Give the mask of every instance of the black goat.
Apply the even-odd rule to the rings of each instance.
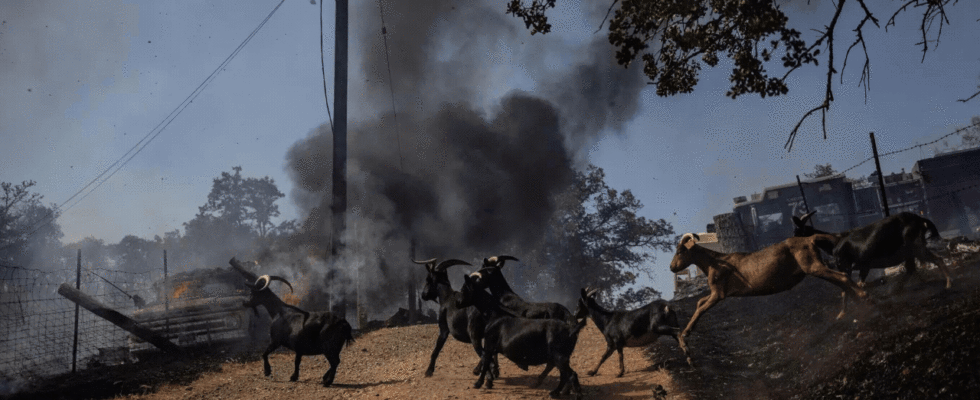
[[[501,270],[507,260],[520,261],[516,258],[511,256],[503,255],[484,259],[482,268],[478,271],[471,274],[482,289],[489,289],[491,293],[503,307],[517,312],[517,316],[534,319],[557,319],[572,323],[576,322],[574,315],[562,304],[545,302],[539,303],[528,302],[515,293],[506,281]]]
[[[492,389],[494,377],[490,370],[490,364],[497,354],[503,354],[518,365],[547,365],[534,386],[538,386],[552,369],[557,367],[560,373],[559,385],[549,393],[552,397],[572,391],[576,398],[581,397],[581,387],[577,375],[570,365],[570,358],[576,344],[579,333],[586,323],[586,319],[573,323],[555,319],[530,319],[518,317],[499,303],[495,297],[485,292],[471,275],[466,275],[464,284],[460,291],[459,307],[475,305],[487,320],[484,342],[483,367],[474,387],[479,389],[485,381],[488,389]]]
[[[427,272],[426,282],[420,295],[423,300],[434,301],[440,304],[438,322],[440,333],[430,359],[430,363],[425,372],[425,377],[431,377],[434,371],[437,358],[447,339],[450,334],[457,340],[464,343],[471,343],[482,362],[484,329],[486,324],[482,315],[474,306],[464,307],[457,307],[459,293],[453,290],[446,270],[453,265],[472,265],[464,261],[453,259],[447,260],[437,264],[437,259],[433,259],[421,261],[412,260],[414,263],[425,265]],[[479,374],[482,364],[478,363],[473,371],[474,375]],[[494,364],[494,373],[498,373],[498,368]]]
[[[670,309],[666,301],[656,300],[640,308],[628,311],[609,311],[600,306],[595,299],[598,289],[588,288],[582,288],[581,294],[575,314],[576,318],[591,317],[597,327],[602,333],[607,343],[607,349],[594,369],[588,372],[589,376],[595,376],[600,367],[614,351],[618,351],[619,357],[620,370],[617,377],[622,377],[625,372],[623,347],[645,347],[655,342],[660,335],[668,335],[681,342],[678,336],[680,330],[678,321],[675,311]]]
[[[271,376],[271,368],[268,357],[271,352],[284,345],[295,352],[295,367],[289,381],[298,381],[301,360],[303,355],[325,355],[331,366],[322,378],[323,386],[328,387],[333,383],[340,360],[340,353],[346,343],[348,346],[354,342],[351,326],[344,318],[329,312],[308,312],[284,302],[267,287],[274,280],[283,282],[292,289],[291,283],[278,276],[261,275],[251,282],[249,278],[246,283],[250,288],[250,297],[243,305],[254,310],[259,306],[264,306],[272,319],[270,331],[271,342],[263,354],[265,376]],[[243,268],[233,257],[229,263],[247,278],[255,276]]]
[[[850,275],[856,265],[860,272],[859,285],[863,287],[870,270],[886,268],[905,262],[906,275],[902,278],[903,283],[912,274],[916,272],[916,259],[924,263],[930,262],[938,266],[946,278],[946,288],[951,288],[951,278],[945,262],[926,247],[926,233],[931,233],[933,238],[940,238],[938,230],[932,221],[912,213],[904,212],[887,217],[865,226],[838,233],[828,233],[806,225],[816,210],[801,217],[792,217],[795,225],[794,236],[803,237],[819,234],[827,234],[833,236],[836,241],[833,247],[825,245],[819,247],[833,256],[839,270]]]

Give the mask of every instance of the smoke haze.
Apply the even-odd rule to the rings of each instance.
[[[342,269],[332,286],[351,288],[350,280],[360,280],[368,299],[391,301],[391,293],[404,293],[405,279],[421,280],[422,269],[409,263],[409,241],[416,241],[416,258],[458,258],[473,261],[486,256],[507,253],[520,257],[537,246],[555,209],[554,196],[570,186],[576,168],[585,165],[586,152],[606,130],[618,130],[635,115],[643,82],[637,68],[626,69],[614,63],[605,35],[596,35],[579,47],[538,35],[531,37],[518,20],[505,14],[501,4],[468,4],[457,8],[457,2],[435,1],[424,6],[404,1],[383,4],[392,76],[390,83],[377,4],[367,4],[351,13],[361,31],[352,32],[352,53],[363,57],[351,61],[350,104],[369,104],[372,109],[353,110],[348,135],[348,212],[344,255],[334,264]],[[293,146],[286,157],[296,188],[292,196],[305,216],[304,233],[312,246],[324,246],[330,239],[330,168],[332,138],[329,125],[324,124]],[[517,86],[512,79],[495,75],[494,64],[500,56],[526,60],[527,77],[533,81],[534,91],[505,89]],[[552,62],[558,52],[581,55],[581,64],[556,67]],[[391,96],[395,97],[398,124],[391,108]],[[353,78],[363,72],[364,81]]]

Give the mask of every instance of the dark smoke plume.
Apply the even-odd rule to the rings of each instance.
[[[575,169],[587,156],[580,150],[595,143],[605,130],[619,130],[637,111],[640,90],[645,86],[637,69],[618,67],[604,35],[595,35],[590,43],[570,47],[554,37],[531,37],[517,19],[505,15],[503,5],[434,1],[424,5],[413,2],[383,3],[393,80],[389,83],[378,6],[369,2],[351,14],[361,31],[351,33],[363,59],[352,62],[351,104],[369,104],[375,107],[349,126],[348,211],[344,254],[331,264],[347,272],[333,275],[334,285],[344,278],[343,287],[353,288],[352,281],[360,282],[363,297],[380,307],[392,307],[391,293],[403,293],[406,278],[421,281],[422,268],[409,263],[409,240],[416,242],[416,258],[457,258],[472,260],[503,253],[522,254],[536,248],[556,207],[553,197],[570,186]],[[330,237],[330,161],[332,156],[330,127],[325,124],[292,147],[286,159],[297,188],[292,197],[307,215],[302,236],[313,246],[326,246]],[[495,100],[486,98],[493,87],[510,84],[495,74],[498,54],[509,54],[537,82],[534,93],[512,91]],[[396,126],[387,85],[391,84],[398,110]],[[565,61],[560,68],[547,65],[557,59]],[[355,71],[365,74],[365,80],[357,80]]]

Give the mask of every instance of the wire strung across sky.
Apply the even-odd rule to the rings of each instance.
[[[55,206],[43,217],[37,223],[27,236],[28,239],[44,226],[54,221],[56,214],[70,210],[112,177],[157,137],[161,134],[164,130],[217,76],[239,53],[275,13],[286,0],[281,0],[275,7],[217,68],[212,71],[201,84],[200,84],[173,110],[159,123],[123,155],[71,196],[60,206]],[[93,188],[78,198],[88,187]],[[63,206],[70,203],[67,207]],[[78,199],[71,203],[77,197]]]
[[[937,143],[947,138],[956,134],[960,134],[974,127],[980,127],[980,123],[974,123],[958,129],[930,142],[917,144],[906,148],[885,153],[879,154],[879,158],[896,154],[912,150]],[[851,167],[840,172],[841,175],[875,158],[872,156]]]

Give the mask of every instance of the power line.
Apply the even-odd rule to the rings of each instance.
[[[167,116],[125,153],[108,167],[65,201],[63,205],[70,202],[95,183],[95,186],[76,201],[64,208],[56,206],[38,222],[37,226],[27,235],[28,238],[32,236],[42,227],[52,222],[55,218],[49,218],[54,214],[70,210],[112,177],[124,166],[138,154],[164,130],[216,77],[258,32],[282,5],[285,0],[281,0],[275,7],[231,54],[173,110]],[[110,174],[100,181],[108,172]]]
[[[404,171],[404,164],[400,139],[400,131],[397,117],[397,113],[393,91],[393,82],[391,68],[389,58],[389,50],[387,40],[387,32],[384,20],[382,2],[378,1],[380,14],[382,25],[382,34],[385,50],[385,58],[389,80],[389,89],[391,100],[391,104],[393,112],[393,118],[395,126],[396,140],[398,148],[399,160],[399,165],[401,170]]]
[[[980,121],[961,128],[960,128],[937,139],[929,142],[917,144],[906,148],[885,153],[879,155],[879,157],[884,157],[920,148],[934,144],[956,134],[960,134],[974,127],[980,127]],[[873,156],[872,156],[851,167],[839,172],[842,174],[847,172],[873,159]]]

